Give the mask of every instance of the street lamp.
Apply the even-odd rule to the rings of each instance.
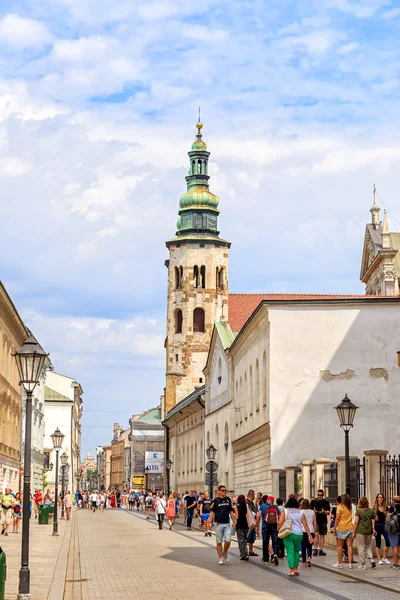
[[[64,452],[61,456],[62,482],[62,494],[61,492],[62,498],[61,519],[64,519],[64,510],[65,510],[64,506],[65,486],[65,472],[67,464],[68,458],[67,454]]]
[[[146,467],[144,471],[145,473],[145,489],[148,490],[148,477],[150,470]]]
[[[213,478],[214,472],[215,458],[217,451],[217,449],[212,445],[214,444],[210,444],[210,445],[206,450],[206,454],[208,459],[210,480],[209,487],[209,492],[210,500],[214,499],[213,498]]]
[[[170,471],[172,467],[173,463],[174,462],[170,459],[167,459],[165,465],[166,463],[167,475],[167,494],[169,498],[170,492]]]
[[[340,424],[345,433],[345,480],[346,494],[350,495],[350,470],[349,447],[349,432],[353,425],[358,406],[353,404],[346,394],[341,403],[337,406],[335,408],[337,412]]]
[[[15,357],[20,379],[20,383],[25,391],[26,396],[25,432],[24,455],[24,476],[23,497],[25,501],[23,503],[23,522],[21,557],[21,566],[19,574],[19,587],[18,600],[29,600],[30,596],[29,542],[30,510],[30,505],[29,501],[31,488],[31,448],[32,426],[32,397],[34,389],[39,382],[45,361],[48,355],[42,348],[34,337],[31,334],[24,342],[21,348],[16,352],[11,355]]]
[[[56,452],[55,482],[55,495],[53,527],[53,536],[58,536],[58,489],[59,457],[59,452],[62,446],[63,441],[65,436],[61,432],[58,427],[55,431],[51,436],[53,444],[53,447]]]

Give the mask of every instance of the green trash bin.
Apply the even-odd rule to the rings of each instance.
[[[6,556],[6,555],[0,546],[0,600],[5,600],[5,585],[7,573]]]
[[[39,510],[39,521],[38,519],[39,524],[48,524],[49,522],[49,505],[40,505]],[[1,596],[0,599],[1,600]]]
[[[48,510],[49,518],[53,518],[54,516],[54,503],[50,503],[48,506]]]

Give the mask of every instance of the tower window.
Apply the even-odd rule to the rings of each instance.
[[[202,161],[198,160],[197,169],[197,174],[201,174],[201,162]]]
[[[194,278],[194,284],[195,288],[198,288],[199,286],[199,269],[197,265],[195,265],[194,268],[194,275],[193,280]]]
[[[201,230],[203,229],[203,216],[199,214],[199,215],[196,216],[196,229]]]
[[[217,289],[224,289],[224,268],[222,267],[217,267],[216,272],[216,283]]]
[[[175,333],[182,333],[183,316],[182,311],[181,309],[177,309],[175,312]]]
[[[203,266],[201,266],[200,270],[201,288],[205,289],[206,272],[206,268],[203,264]]]
[[[203,309],[201,308],[196,308],[193,313],[193,331],[195,332],[204,333],[205,329],[205,313]]]
[[[175,267],[174,271],[175,273],[175,289],[182,289],[183,283],[183,268],[181,265],[178,269],[178,267]]]

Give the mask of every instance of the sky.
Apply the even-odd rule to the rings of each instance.
[[[128,427],[128,417],[158,404],[164,385],[164,351],[166,294],[165,241],[174,236],[180,195],[184,193],[190,145],[194,139],[199,105],[204,126],[203,137],[211,151],[210,188],[220,199],[220,236],[230,241],[229,282],[231,292],[363,293],[359,277],[365,223],[370,220],[373,182],[377,184],[379,205],[388,209],[390,230],[400,230],[398,191],[400,159],[399,124],[400,6],[397,0],[203,0],[199,2],[152,0],[1,0],[0,19],[0,275],[20,313],[51,357],[55,370],[79,380],[84,390],[83,453],[110,440],[114,421]]]

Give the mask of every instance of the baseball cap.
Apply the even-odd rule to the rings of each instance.
[[[275,499],[274,496],[268,496],[267,500],[269,503],[273,503]]]

